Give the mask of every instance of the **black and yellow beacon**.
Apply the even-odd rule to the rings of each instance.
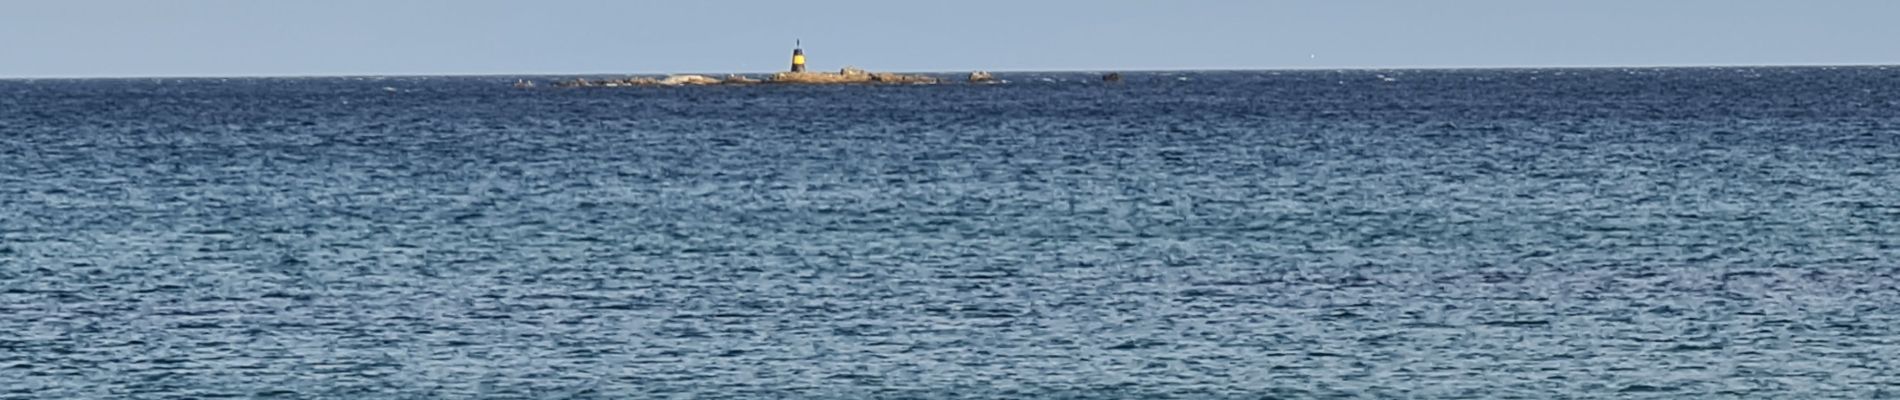
[[[796,42],[795,49],[793,50],[791,72],[806,72],[804,51],[802,49],[802,40]]]

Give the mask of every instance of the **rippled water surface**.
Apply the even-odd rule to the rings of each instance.
[[[1604,398],[1880,398],[1900,393],[1900,67],[1774,69],[1190,72],[1129,74],[1124,84],[1103,84],[1092,74],[1000,74],[1007,85],[513,90],[514,77],[0,81],[0,399],[157,398]]]

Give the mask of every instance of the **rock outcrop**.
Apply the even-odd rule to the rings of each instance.
[[[610,87],[725,85],[778,84],[810,84],[817,85],[840,84],[931,84],[944,83],[940,79],[927,75],[904,74],[880,72],[871,72],[852,67],[846,67],[835,73],[817,72],[780,72],[772,75],[763,80],[742,75],[727,75],[723,79],[702,75],[672,75],[662,79],[647,77],[629,77],[621,79],[590,80],[585,78],[578,78],[554,82],[552,86],[566,88]],[[1002,83],[985,72],[971,73],[970,83]],[[534,82],[523,80],[514,85],[519,88],[533,88]]]
[[[722,82],[721,80],[701,75],[673,75],[658,81],[659,84],[672,86],[685,85],[707,85],[718,84]]]
[[[890,73],[874,73],[852,67],[842,68],[838,73],[784,72],[775,74],[767,81],[774,83],[799,84],[918,84],[939,83],[938,78],[922,75],[913,75]]]
[[[895,84],[934,84],[939,82],[938,78],[920,75],[909,75],[890,73],[877,73],[872,75],[872,81],[880,83]]]
[[[591,82],[583,78],[577,78],[575,79],[556,82],[553,86],[566,88],[585,87],[590,87],[595,85]]]
[[[869,83],[868,75],[863,76],[840,74],[804,72],[781,72],[773,75],[766,81],[774,83],[797,84],[838,84]]]
[[[658,80],[652,78],[636,77],[631,77],[626,79],[614,80],[608,80],[600,82],[598,86],[611,87],[647,86],[658,84]]]
[[[595,81],[582,78],[577,78],[570,80],[555,82],[553,86],[567,88],[598,87],[613,87],[646,86],[658,85],[660,81],[654,78],[638,77],[630,77],[623,79],[610,79]],[[522,87],[518,82],[517,87]],[[527,84],[532,85],[532,81]]]

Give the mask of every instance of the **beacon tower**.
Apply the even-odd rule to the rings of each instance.
[[[792,63],[790,71],[796,73],[801,73],[806,71],[805,55],[802,49],[802,40],[797,42],[793,51],[792,59]]]

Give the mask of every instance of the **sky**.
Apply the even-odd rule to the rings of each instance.
[[[940,1],[867,0],[687,1],[551,0],[0,0],[0,77],[143,77],[672,73],[767,72],[785,69],[795,40],[802,40],[815,71],[851,66],[884,71],[1090,71],[1276,69],[1900,64],[1900,0],[1212,0]]]

